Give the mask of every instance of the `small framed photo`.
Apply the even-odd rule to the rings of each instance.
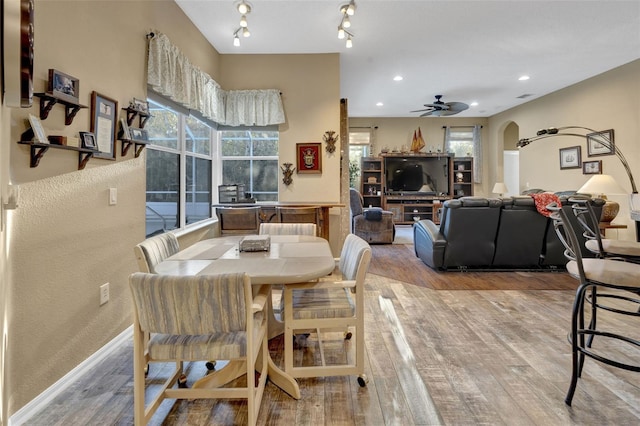
[[[39,118],[32,114],[29,114],[29,123],[34,134],[33,141],[37,143],[44,144],[49,144],[49,140]]]
[[[95,134],[91,132],[79,132],[81,143],[81,148],[97,150],[97,145],[96,141]]]
[[[141,141],[145,142],[148,141],[148,134],[147,130],[138,128],[134,128],[132,127],[128,129],[130,130],[131,140],[136,141]]]
[[[147,101],[134,98],[130,105],[130,107],[136,111],[140,112],[145,113],[145,114],[149,112],[149,105]]]
[[[602,174],[602,161],[600,160],[596,160],[594,161],[587,161],[583,162],[582,166],[583,168],[583,174],[587,175],[594,174]]]
[[[296,143],[297,161],[297,174],[306,173],[313,173],[322,174],[322,158],[321,143]]]
[[[611,155],[615,153],[614,134],[614,129],[610,129],[604,131],[587,134],[587,149],[588,157],[607,155]]]
[[[54,69],[49,69],[48,92],[53,96],[59,99],[69,101],[74,103],[78,103],[79,97],[79,81],[78,79]]]
[[[119,138],[122,140],[130,141],[132,138],[128,124],[127,121],[126,117],[121,117],[120,120],[120,131]]]
[[[573,169],[581,167],[581,146],[574,146],[572,147],[562,148],[559,150],[560,160],[560,169]]]

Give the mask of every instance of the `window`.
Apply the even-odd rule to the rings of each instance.
[[[473,126],[455,126],[453,127],[445,126],[445,152],[453,152],[455,157],[472,157],[474,166],[474,183],[481,183],[482,169],[482,153],[481,132],[482,126],[477,125]]]
[[[145,128],[149,134],[149,143],[147,147],[146,170],[146,235],[149,236],[185,226],[211,217],[212,191],[212,128],[194,117],[173,110],[156,102],[149,101],[150,111],[153,117]]]
[[[258,128],[251,128],[242,130],[223,130],[219,131],[222,172],[222,185],[244,185],[247,197],[252,197],[257,201],[278,201],[278,181],[279,177],[278,160],[279,132],[275,130],[270,130]]]
[[[349,177],[350,187],[355,188],[360,191],[361,185],[361,161],[363,157],[368,157],[371,146],[371,130],[365,131],[349,131]]]

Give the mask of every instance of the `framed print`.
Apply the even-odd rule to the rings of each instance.
[[[120,132],[119,137],[121,140],[130,141],[132,138],[130,130],[128,125],[127,120],[125,117],[121,117],[120,120]]]
[[[96,139],[95,138],[95,134],[91,132],[79,132],[81,143],[81,148],[92,149],[97,149]]]
[[[614,129],[610,129],[604,131],[587,134],[587,151],[589,157],[607,155],[611,155],[615,153],[614,134]],[[601,141],[605,141],[606,145],[602,145]]]
[[[583,168],[583,174],[587,175],[594,174],[602,174],[602,161],[600,160],[596,160],[594,161],[587,161],[583,162],[582,166]]]
[[[58,99],[66,100],[74,103],[78,103],[79,97],[79,80],[71,76],[54,69],[49,69],[48,92]]]
[[[45,131],[39,118],[34,115],[29,114],[29,123],[34,134],[33,141],[37,143],[44,144],[49,144],[49,141]]]
[[[559,150],[560,158],[560,169],[572,169],[581,167],[581,146],[572,146],[574,147],[562,148]]]
[[[297,173],[322,173],[321,148],[321,143],[296,143],[297,163]]]
[[[116,100],[110,98],[93,91],[91,99],[91,132],[94,133],[96,145],[99,152],[93,155],[95,158],[99,158],[112,160],[116,159],[115,147],[116,135],[116,115],[118,104]]]
[[[149,110],[149,105],[147,101],[134,98],[130,106],[135,110],[146,114]]]
[[[131,127],[129,129],[131,137],[130,139],[136,141],[148,141],[148,134],[147,130],[136,128]]]

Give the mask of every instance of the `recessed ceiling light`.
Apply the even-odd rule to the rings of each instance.
[[[521,81],[525,81],[530,79],[531,78],[527,75],[524,75],[518,78],[520,79],[517,80]]]
[[[475,102],[471,102],[470,105],[470,106],[474,107],[478,105],[478,102],[474,101]]]
[[[376,106],[380,107],[384,105],[383,102],[378,102],[377,101]]]
[[[403,79],[403,77],[399,75],[397,75],[392,79],[395,81],[402,81]]]

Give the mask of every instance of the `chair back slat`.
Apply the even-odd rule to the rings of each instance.
[[[314,207],[283,207],[277,206],[276,210],[279,223],[318,223],[318,208]]]
[[[139,273],[130,275],[130,284],[137,316],[141,329],[146,332],[176,335],[206,335],[220,332],[226,333],[246,330],[246,302],[251,293],[250,280],[245,273],[193,276],[173,276]]]

